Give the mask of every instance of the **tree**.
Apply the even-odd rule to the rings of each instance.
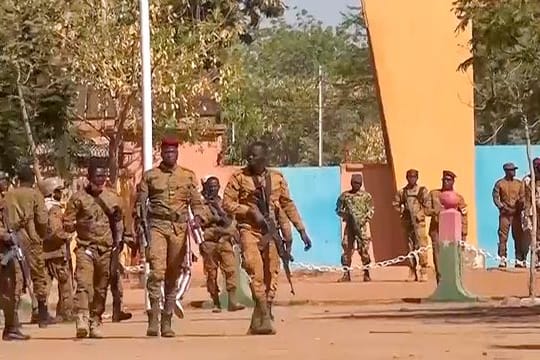
[[[317,164],[318,140],[318,67],[323,66],[323,143],[325,164],[334,164],[346,161],[384,161],[384,150],[378,112],[371,61],[363,23],[358,9],[351,9],[351,13],[344,16],[343,24],[337,28],[325,27],[305,11],[297,14],[297,23],[293,26],[286,24],[283,19],[273,22],[270,28],[261,29],[257,32],[254,43],[236,46],[232,56],[244,71],[235,92],[230,93],[222,103],[225,116],[230,128],[234,127],[235,136],[228,141],[228,162],[240,163],[242,150],[254,138],[259,138],[271,144],[272,164],[281,166]]]
[[[519,0],[460,0],[454,2],[455,12],[460,22],[458,28],[462,29],[473,24],[473,37],[470,44],[472,57],[463,61],[459,68],[465,70],[474,63],[475,107],[477,138],[477,143],[503,144],[510,143],[524,143],[525,133],[522,123],[525,116],[531,124],[538,119],[540,107],[540,5],[539,1]],[[534,143],[540,140],[540,132],[538,128],[532,130],[531,137]]]
[[[73,99],[73,95],[62,59],[57,56],[61,45],[61,38],[56,35],[57,19],[62,16],[58,6],[63,2],[50,0],[5,0],[0,5],[0,43],[2,47],[0,59],[0,150],[3,154],[0,163],[4,170],[11,171],[22,161],[31,157],[38,179],[41,178],[41,166],[37,154],[37,145],[44,141],[50,141],[54,144],[64,144],[71,139],[65,135],[69,126],[69,114]],[[53,164],[66,156],[57,157],[53,155],[50,159]]]
[[[198,115],[202,103],[207,99],[218,102],[234,82],[236,71],[225,58],[225,50],[246,36],[258,25],[257,16],[278,14],[284,5],[278,0],[250,1],[229,0],[225,1],[163,0],[152,0],[151,5],[151,32],[153,79],[153,118],[157,132],[164,128],[186,126],[194,137],[210,124],[201,122]],[[119,152],[126,130],[140,131],[139,121],[141,104],[140,77],[139,18],[138,2],[130,0],[90,0],[82,2],[73,2],[66,13],[66,56],[72,56],[71,69],[75,82],[92,88],[104,96],[102,101],[104,108],[111,105],[114,110],[111,115],[112,131],[103,134],[110,141],[110,181],[115,182],[117,177]]]

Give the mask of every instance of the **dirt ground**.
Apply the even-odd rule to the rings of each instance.
[[[407,269],[396,267],[374,271],[372,283],[362,283],[357,275],[352,283],[340,284],[335,282],[339,274],[323,274],[315,276],[295,275],[296,296],[289,295],[287,283],[282,281],[279,296],[279,306],[275,308],[277,336],[246,336],[251,310],[232,313],[212,314],[209,310],[189,308],[187,319],[173,323],[178,335],[175,339],[148,338],[144,337],[146,325],[143,310],[143,294],[141,289],[126,289],[125,304],[135,314],[133,320],[114,325],[107,319],[104,324],[105,340],[74,340],[74,324],[54,325],[47,329],[39,329],[33,325],[25,325],[24,330],[32,335],[33,339],[25,343],[0,343],[0,359],[58,359],[63,356],[79,360],[94,359],[168,359],[172,358],[225,360],[230,359],[294,359],[305,358],[327,360],[352,358],[373,359],[498,359],[540,359],[540,326],[537,322],[540,307],[520,307],[517,297],[527,295],[528,289],[526,271],[470,271],[465,274],[467,288],[485,300],[474,304],[436,304],[422,301],[434,291],[434,280],[427,283],[410,283],[406,281]],[[202,284],[202,278],[198,276],[191,289],[186,303],[206,300],[207,296]]]

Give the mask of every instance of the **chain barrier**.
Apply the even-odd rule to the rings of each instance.
[[[315,265],[301,262],[292,262],[290,265],[292,270],[300,271],[323,272],[334,272],[360,270],[358,271],[370,270],[376,268],[382,268],[402,263],[410,259],[415,259],[417,264],[420,254],[429,251],[433,246],[428,245],[412,251],[405,255],[401,255],[397,257],[365,265],[345,266]],[[530,265],[528,261],[522,261],[515,259],[511,259],[494,255],[487,251],[476,247],[464,241],[460,241],[459,244],[463,249],[474,254],[475,258],[479,255],[483,256],[485,260],[490,259],[498,261],[499,263],[503,261],[510,263],[522,264],[526,266]],[[140,274],[144,273],[144,264],[129,266],[125,266],[125,271],[132,274]]]

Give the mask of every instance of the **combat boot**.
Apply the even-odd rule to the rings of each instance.
[[[258,301],[255,300],[255,304],[252,315],[251,319],[250,326],[247,333],[249,335],[256,335],[258,332],[261,325],[262,318],[261,317],[260,305]]]
[[[89,336],[90,338],[99,339],[103,338],[103,334],[101,330],[101,328],[102,324],[100,320],[95,319],[91,319],[90,321],[89,330]]]
[[[161,314],[161,336],[164,337],[170,338],[175,337],[175,333],[172,328],[172,312],[168,312],[164,311]]]
[[[147,313],[148,315],[148,326],[146,334],[148,336],[159,336],[159,325],[160,321],[159,317],[160,311],[159,301],[157,300],[150,300],[151,308]]]
[[[338,282],[350,282],[351,280],[350,270],[346,270],[343,274],[342,278],[339,279]]]
[[[8,311],[4,311],[4,315],[5,327],[2,334],[2,340],[7,341],[22,341],[30,339],[30,336],[23,334],[20,330],[18,326],[18,318],[16,315],[16,311],[10,311],[8,308]]]
[[[84,338],[88,336],[89,326],[89,321],[88,312],[83,312],[85,313],[78,313],[76,319],[76,337],[79,338]]]
[[[116,323],[121,321],[128,320],[132,318],[132,314],[128,312],[123,312],[121,309],[121,304],[115,302],[114,304],[113,302],[113,307],[112,322]]]
[[[260,326],[257,330],[256,334],[261,335],[272,335],[276,334],[276,330],[274,329],[273,324],[268,307],[268,305],[266,301],[262,301],[260,304],[261,320]]]
[[[221,313],[221,306],[219,298],[219,295],[213,295],[212,297],[213,303],[213,307],[212,312],[215,313]]]
[[[364,282],[370,282],[371,280],[371,279],[370,275],[369,270],[364,270],[363,279]]]
[[[38,301],[38,310],[39,322],[38,324],[39,328],[47,328],[48,325],[55,324],[55,321],[53,317],[49,314],[46,301]]]
[[[229,292],[228,293],[228,311],[231,312],[239,311],[245,309],[245,306],[244,306],[237,302],[236,298],[235,291],[231,291]]]
[[[33,308],[32,311],[31,319],[30,320],[30,324],[38,324],[39,322],[39,317],[38,308]]]

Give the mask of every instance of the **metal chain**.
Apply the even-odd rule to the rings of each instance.
[[[333,272],[358,270],[362,271],[377,268],[382,268],[402,263],[409,259],[415,259],[418,264],[419,255],[432,249],[432,245],[428,245],[412,251],[407,254],[398,256],[394,258],[372,263],[366,265],[344,266],[316,265],[299,262],[293,262],[290,264],[292,270],[318,272]],[[459,241],[459,245],[467,251],[474,253],[475,257],[481,255],[486,259],[493,259],[498,261],[519,262],[519,260],[513,259],[509,259],[492,254],[485,250],[476,247],[464,241]],[[144,273],[144,264],[129,266],[124,267],[126,272],[134,274],[140,274]],[[525,261],[524,264],[529,265],[529,261]]]

